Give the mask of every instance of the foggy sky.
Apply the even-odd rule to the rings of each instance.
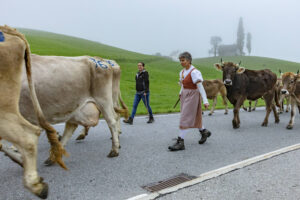
[[[300,51],[299,47],[300,41],[300,0],[294,0],[87,0],[83,1],[57,0],[46,1],[36,0],[17,1],[13,0],[0,0],[1,9],[0,14],[0,26],[5,24],[15,27],[29,28],[64,34],[83,38],[132,51],[148,54],[159,52],[164,55],[169,55],[173,50],[190,51],[194,57],[208,57],[208,51],[211,47],[210,42],[210,36],[220,36],[223,40],[222,44],[231,44],[236,42],[236,36],[239,17],[243,17],[244,31],[252,33],[252,51],[251,55],[269,57],[300,62]]]

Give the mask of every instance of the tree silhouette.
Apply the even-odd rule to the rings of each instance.
[[[243,19],[244,18],[240,17],[238,25],[237,36],[237,47],[239,51],[240,55],[244,55],[243,49],[244,47],[244,39],[245,35],[244,34]]]
[[[212,51],[214,55],[215,58],[217,54],[217,50],[219,45],[222,41],[221,37],[217,36],[212,36],[210,40],[210,44],[212,45]]]

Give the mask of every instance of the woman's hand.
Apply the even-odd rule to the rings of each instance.
[[[207,104],[204,104],[205,109],[208,109],[209,107],[209,103],[205,103]]]

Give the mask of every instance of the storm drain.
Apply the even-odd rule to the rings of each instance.
[[[191,180],[198,177],[194,176],[191,176],[183,173],[178,175],[161,181],[154,183],[149,184],[145,186],[142,186],[142,188],[148,191],[152,192],[156,192],[167,188],[172,187],[187,181]]]

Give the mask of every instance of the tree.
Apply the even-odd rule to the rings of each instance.
[[[252,36],[250,32],[248,32],[247,35],[247,42],[246,46],[248,51],[249,56],[251,52],[251,44]]]
[[[210,44],[212,45],[212,50],[215,58],[217,55],[217,50],[219,45],[222,41],[221,37],[217,36],[212,36],[210,40]]]
[[[237,35],[237,45],[240,55],[244,55],[243,49],[244,47],[244,39],[245,35],[244,34],[243,19],[244,18],[240,17],[238,26]]]

